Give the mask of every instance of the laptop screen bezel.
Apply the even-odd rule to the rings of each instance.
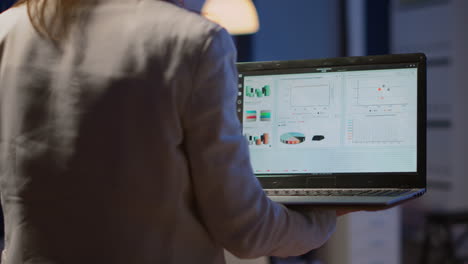
[[[380,69],[397,68],[401,65],[417,64],[417,161],[416,172],[386,172],[352,173],[284,174],[256,175],[264,189],[299,188],[426,188],[426,64],[426,56],[420,52],[413,54],[397,54],[374,56],[348,57],[304,60],[236,63],[239,75],[239,84],[245,76],[254,75],[283,74],[291,72],[298,73],[307,72],[307,73],[350,68],[354,70],[361,68],[366,69]],[[239,120],[243,122],[243,111],[238,111]],[[243,100],[241,93],[239,93],[239,103]],[[240,85],[239,90],[244,86]]]

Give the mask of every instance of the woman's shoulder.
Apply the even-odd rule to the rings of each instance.
[[[205,46],[214,39],[222,38],[227,40],[229,36],[221,26],[209,20],[200,14],[184,9],[163,1],[156,1],[143,1],[142,5],[137,12],[138,22],[136,34],[148,43],[155,44],[149,46],[159,47],[163,46],[175,50],[179,50],[180,54],[194,54]]]
[[[27,18],[26,6],[24,5],[20,5],[22,6],[14,7],[10,8],[0,14],[0,40],[2,40],[11,30],[18,22],[21,18]]]
[[[206,38],[206,37],[222,30],[220,26],[199,14],[176,6],[172,4],[162,1],[149,1],[149,8],[144,11],[152,21],[157,28],[163,28],[168,31],[173,35],[178,35],[182,37],[193,38]]]

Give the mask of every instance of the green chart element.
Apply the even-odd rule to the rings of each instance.
[[[260,113],[260,120],[263,121],[270,121],[271,119],[271,111],[269,110],[261,110]]]
[[[271,90],[270,85],[266,85],[261,88],[255,88],[250,86],[246,86],[245,91],[246,96],[249,97],[259,97],[259,98],[263,97],[267,97],[271,95]]]

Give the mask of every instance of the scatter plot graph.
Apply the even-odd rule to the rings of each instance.
[[[382,81],[368,80],[360,80],[357,84],[357,97],[358,105],[366,106],[369,105],[385,105],[406,104],[408,103],[407,99],[408,99],[407,89],[403,86],[401,84]]]

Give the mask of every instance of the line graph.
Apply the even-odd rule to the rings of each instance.
[[[290,104],[293,107],[300,107],[321,106],[325,106],[330,104],[330,88],[328,84],[317,84],[313,85],[309,85],[297,86],[291,87]]]

